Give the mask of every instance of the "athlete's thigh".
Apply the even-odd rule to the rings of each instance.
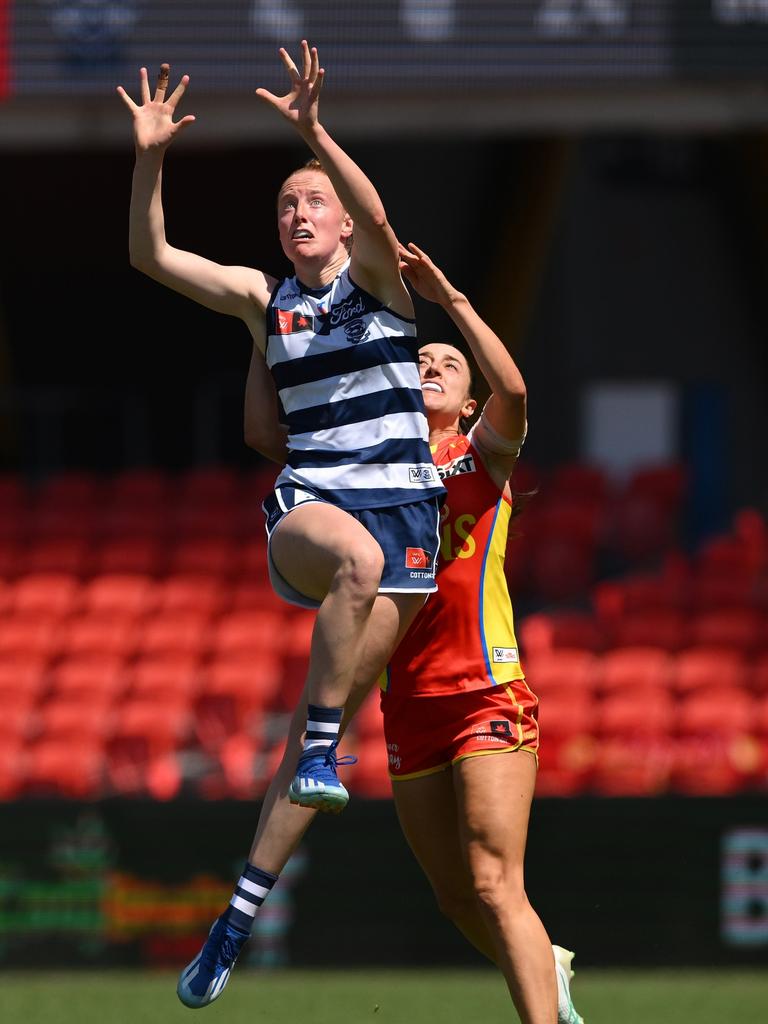
[[[384,671],[392,654],[423,604],[426,597],[424,593],[392,594],[378,594],[366,628],[366,640],[361,659],[358,665],[350,694],[346,702],[341,729],[342,734]]]
[[[445,769],[414,779],[392,780],[394,803],[403,834],[434,889],[443,892],[455,890],[457,883],[465,879],[466,869],[462,853],[462,843],[457,817],[456,796],[450,769]]]
[[[536,760],[528,751],[508,751],[466,758],[453,765],[453,773],[459,816],[459,828],[463,848],[470,864],[476,855],[490,853],[507,863],[522,868],[530,810],[536,778]]]
[[[325,502],[313,501],[296,507],[277,524],[270,538],[271,557],[280,575],[297,590],[311,598],[321,600],[325,597],[342,562],[353,555],[361,561],[381,563],[381,550],[375,538],[352,516],[338,507]]]

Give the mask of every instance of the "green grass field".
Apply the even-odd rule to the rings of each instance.
[[[5,973],[0,980],[0,1020],[5,1024],[166,1024],[200,1019],[238,1024],[389,1024],[507,1024],[517,1019],[497,973],[482,970],[376,971],[317,973],[296,970],[261,974],[245,968],[236,976],[220,1000],[194,1018],[178,1002],[174,992],[176,976],[165,973],[74,973],[67,974]],[[764,1024],[768,1019],[768,972],[712,970],[700,971],[581,971],[573,983],[574,1001],[588,1024]]]

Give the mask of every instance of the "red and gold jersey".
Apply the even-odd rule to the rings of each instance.
[[[438,592],[430,596],[390,661],[385,686],[389,693],[421,695],[463,692],[524,679],[514,629],[512,606],[503,569],[512,507],[489,474],[468,436],[456,436],[441,442],[432,454],[448,495],[441,514],[441,543],[438,560]]]

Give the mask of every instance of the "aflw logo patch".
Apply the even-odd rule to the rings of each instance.
[[[409,479],[413,482],[432,482],[434,479],[434,468],[426,466],[411,466],[409,469]]]
[[[407,547],[405,551],[405,567],[411,569],[428,569],[431,562],[431,553],[421,548],[411,547]]]
[[[518,653],[518,649],[514,647],[492,647],[492,658],[493,662],[502,664],[507,663],[518,663],[519,659]]]
[[[297,313],[293,311],[287,311],[279,309],[275,309],[275,333],[281,335],[285,335],[308,330],[314,331],[314,316]]]

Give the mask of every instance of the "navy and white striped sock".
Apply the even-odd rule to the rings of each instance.
[[[243,872],[236,886],[229,905],[222,916],[228,924],[242,932],[250,933],[257,911],[278,879],[276,875],[258,868],[246,862]]]
[[[338,737],[343,708],[327,708],[308,704],[307,728],[304,743],[304,752],[315,747],[319,752],[321,748],[329,748]]]

